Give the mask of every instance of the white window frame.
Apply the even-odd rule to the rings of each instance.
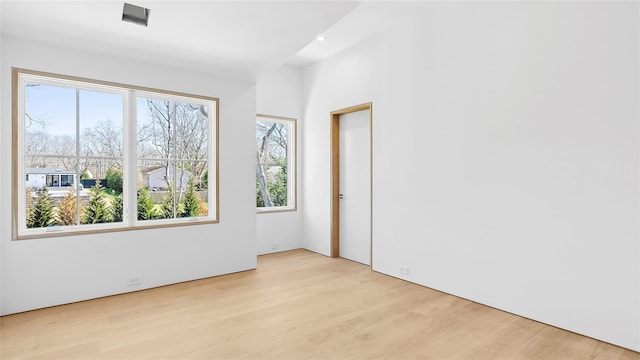
[[[260,114],[256,114],[256,125],[259,121],[284,124],[288,125],[287,138],[287,202],[288,206],[257,207],[257,214],[266,213],[292,211],[297,211],[297,124],[297,119],[279,116]]]
[[[218,132],[219,98],[188,94],[141,87],[22,69],[13,68],[13,189],[13,239],[44,238],[58,236],[153,228],[215,223],[219,223]],[[42,228],[26,228],[26,180],[24,150],[26,130],[25,125],[25,90],[26,82],[68,87],[78,89],[119,94],[123,95],[123,145],[125,149],[123,159],[123,191],[124,213],[122,222],[57,226]],[[205,104],[209,107],[208,146],[207,162],[208,178],[208,216],[150,220],[137,220],[137,148],[136,97],[147,95],[166,98],[175,101]]]

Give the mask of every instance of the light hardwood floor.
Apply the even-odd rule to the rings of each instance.
[[[371,271],[368,267],[343,259],[331,259],[303,249],[258,257],[258,270],[228,275],[2,317],[0,331],[0,359],[360,359],[640,359],[640,354]]]

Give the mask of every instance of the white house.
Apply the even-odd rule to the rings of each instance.
[[[39,188],[43,187],[52,188],[72,187],[76,182],[75,180],[77,175],[72,172],[59,169],[49,168],[29,168],[25,170],[26,176],[26,187]]]
[[[182,169],[176,169],[170,165],[166,168],[162,165],[155,166],[149,167],[140,171],[144,183],[151,191],[166,190],[170,182],[177,184],[176,188],[186,189],[190,180],[192,175],[189,171]]]

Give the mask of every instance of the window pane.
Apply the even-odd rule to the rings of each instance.
[[[123,95],[31,82],[25,85],[25,134],[26,210],[26,228],[118,222],[123,221],[122,188],[123,139]],[[117,179],[109,184],[105,176],[119,170],[119,185]],[[81,175],[90,183],[86,187],[77,180]]]
[[[209,114],[210,107],[204,104],[173,101],[149,97],[137,97],[138,120],[137,131],[139,181],[138,186],[138,220],[168,219],[182,217],[208,216],[208,174]]]
[[[180,187],[185,188],[191,180],[197,188],[203,187],[202,178],[207,167],[208,143],[208,107],[196,104],[178,103],[176,109],[176,121],[175,125],[176,131],[175,151],[176,167],[182,169],[176,183]]]
[[[290,156],[289,151],[291,138],[290,134],[293,124],[293,120],[263,118],[259,117],[256,124],[256,206],[259,208],[292,207],[291,190],[288,186],[290,175]]]
[[[123,200],[123,169],[124,155],[123,126],[124,100],[123,95],[97,91],[79,90],[79,126],[81,135],[80,142],[80,157],[79,172],[83,178],[82,183],[84,191],[87,195],[82,202],[83,206],[81,220],[83,224],[95,224],[102,223],[123,222],[124,205]]]
[[[65,176],[65,185],[75,177],[76,157],[76,89],[31,82],[25,84],[25,96],[24,141],[23,145],[26,180],[25,186],[26,206],[24,211],[26,228],[48,227],[63,224],[78,225],[77,200],[75,189],[66,186],[62,187],[61,175]],[[69,193],[69,200],[65,201]]]
[[[85,160],[92,159],[81,164],[81,171],[87,171],[94,177],[98,179],[104,179],[107,172],[111,169],[121,170],[123,166],[124,151],[123,132],[123,96],[118,94],[81,90],[79,96],[79,124],[81,135],[80,143],[81,147],[80,152]],[[107,183],[102,185],[107,187]]]
[[[72,160],[75,156],[76,140],[76,91],[72,88],[34,83],[27,83],[25,89],[25,137],[24,141],[25,165],[28,168],[42,167],[49,166],[69,171],[74,171],[75,162]],[[54,161],[52,157],[45,158],[52,155],[57,156],[58,161]]]

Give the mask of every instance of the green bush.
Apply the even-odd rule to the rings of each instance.
[[[89,190],[90,196],[89,201],[83,210],[82,217],[82,224],[89,224],[104,223],[112,221],[113,217],[111,212],[112,210],[112,205],[104,192],[104,188],[101,186],[100,181],[96,181],[96,184]]]
[[[138,220],[147,220],[157,218],[157,215],[153,205],[155,205],[149,194],[149,190],[146,186],[140,188],[137,193],[137,216]]]
[[[184,196],[183,202],[183,206],[181,216],[184,217],[193,217],[200,216],[200,210],[202,201],[198,195],[195,190],[195,186],[193,180],[189,180],[189,185],[187,191]]]
[[[57,224],[54,209],[54,203],[45,186],[36,191],[35,199],[30,207],[27,208],[27,228],[44,227],[55,225]]]
[[[118,194],[122,193],[123,187],[123,174],[121,169],[109,168],[105,173],[105,178],[107,181],[107,188],[114,190]]]

